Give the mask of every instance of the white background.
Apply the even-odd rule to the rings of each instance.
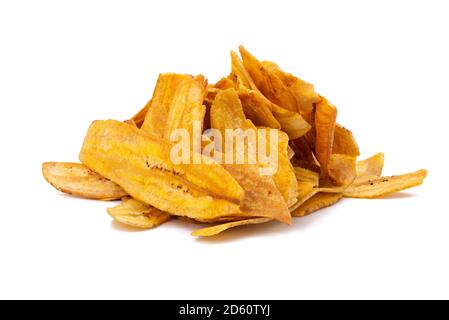
[[[449,25],[447,1],[173,1],[2,1],[0,5],[0,40],[1,194],[3,198],[0,213],[0,298],[221,298],[225,299],[256,298],[449,298],[449,233],[447,156],[449,47],[448,36]],[[189,235],[197,226],[174,220],[152,231],[136,232],[114,224],[104,210],[114,204],[82,200],[62,195],[44,182],[40,172],[42,161],[76,161],[85,132],[92,120],[112,118],[121,120],[130,117],[148,101],[159,72],[202,73],[213,82],[228,74],[230,67],[229,50],[235,49],[242,43],[259,58],[273,60],[283,68],[316,85],[316,89],[339,107],[339,121],[354,131],[365,157],[379,151],[386,152],[386,174],[402,173],[427,167],[429,174],[424,186],[381,200],[344,200],[335,206],[294,222],[292,227],[276,224],[249,227],[231,231],[213,240],[199,240]]]

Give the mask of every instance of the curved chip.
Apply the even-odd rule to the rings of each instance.
[[[162,224],[170,219],[170,214],[161,211],[151,206],[131,198],[123,200],[121,204],[115,207],[107,209],[108,214],[115,220],[120,223],[130,226],[143,229],[149,229],[154,228]]]
[[[360,155],[360,151],[357,143],[351,131],[338,124],[336,124],[334,133],[334,137],[332,153],[339,154],[345,154],[350,156],[354,156],[356,157]]]
[[[227,230],[240,226],[259,224],[266,223],[272,221],[271,219],[263,218],[256,218],[254,219],[250,219],[232,222],[227,223],[205,228],[192,232],[192,236],[201,237],[208,237],[215,236]]]
[[[311,122],[311,115],[313,111],[313,105],[321,100],[320,96],[315,92],[313,85],[302,80],[293,75],[293,74],[282,71],[276,63],[268,61],[262,61],[261,64],[270,72],[275,75],[285,84],[288,89],[292,94],[296,100],[298,108],[298,112],[305,117],[307,121]]]
[[[298,112],[298,106],[295,98],[287,87],[276,75],[263,66],[264,65],[251,54],[241,45],[239,49],[243,62],[243,64],[248,73],[251,77],[259,91],[272,102],[283,108],[294,112]]]
[[[381,177],[384,165],[384,160],[385,158],[383,153],[379,153],[369,158],[364,160],[358,161],[356,166],[357,176],[356,181],[363,181],[374,177]]]
[[[62,192],[79,197],[97,200],[117,200],[127,195],[127,194],[121,187],[91,170],[83,164],[75,163],[68,163],[48,162],[42,164],[42,169],[43,175],[47,182],[51,184],[53,187]]]
[[[309,199],[305,202],[298,208],[292,212],[292,216],[297,217],[302,217],[308,215],[321,209],[327,207],[331,206],[338,202],[342,198],[343,194],[333,193],[318,193]]]
[[[106,121],[97,121],[92,124],[87,134],[79,159],[88,167],[121,186],[126,191],[134,198],[157,208],[175,215],[182,215],[194,218],[212,219],[224,216],[237,216],[240,212],[239,207],[244,195],[244,191],[237,182],[225,169],[209,158],[199,155],[202,165],[188,164],[173,164],[170,159],[170,151],[173,145],[167,142],[146,134],[141,130],[117,121],[110,120]]]
[[[329,176],[334,184],[338,186],[347,186],[351,184],[355,180],[357,175],[356,168],[356,157],[344,154],[332,154],[329,160],[328,167],[328,172]]]
[[[335,106],[330,103],[327,99],[323,98],[321,102],[316,105],[315,123],[316,131],[315,155],[321,167],[321,171],[323,178],[329,178],[329,170],[328,166],[332,153],[333,148],[334,134],[337,115],[337,110]]]
[[[386,177],[379,177],[357,182],[348,187],[344,192],[344,197],[357,198],[377,198],[414,187],[422,184],[427,175],[427,170],[421,170],[403,175],[401,175]]]

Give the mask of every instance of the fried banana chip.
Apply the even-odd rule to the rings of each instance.
[[[383,153],[379,153],[369,158],[364,160],[358,161],[356,167],[357,175],[356,182],[364,181],[373,178],[380,177],[382,174],[384,163],[384,158],[385,158]]]
[[[292,94],[296,100],[298,108],[299,113],[311,124],[312,119],[311,115],[313,111],[314,106],[313,105],[321,100],[320,96],[315,92],[313,85],[302,80],[298,78],[292,74],[285,72],[280,69],[278,65],[273,62],[267,61],[260,62],[266,70],[275,75],[281,80]]]
[[[269,101],[260,91],[256,90],[251,90],[251,95],[247,97],[251,100],[252,107],[261,110],[271,110],[272,115],[280,125],[282,130],[293,140],[299,138],[303,136],[311,129],[311,125],[305,120],[301,116],[299,113],[290,111],[282,108],[275,104]],[[247,103],[247,100],[243,100]]]
[[[243,62],[245,68],[259,90],[262,94],[275,104],[283,108],[297,113],[299,109],[295,98],[285,84],[273,73],[264,67],[260,61],[251,54],[241,45],[239,49]]]
[[[144,229],[149,229],[157,227],[170,219],[170,214],[161,211],[151,206],[131,198],[123,199],[123,203],[115,207],[107,209],[108,214],[115,220],[120,223],[133,227]]]
[[[240,212],[239,207],[244,195],[244,191],[233,177],[223,168],[208,158],[197,154],[201,159],[201,165],[189,164],[173,164],[170,159],[170,152],[173,145],[168,142],[147,134],[136,128],[114,120],[97,121],[92,124],[87,134],[79,159],[88,167],[121,186],[129,194],[134,198],[171,214],[201,219],[213,219],[225,216],[238,216]]]
[[[324,97],[321,102],[316,105],[315,123],[316,131],[315,151],[315,155],[319,163],[320,163],[322,176],[325,179],[329,177],[329,169],[328,165],[332,154],[335,126],[336,125],[337,111],[336,107],[328,102]]]
[[[144,122],[142,126],[142,130],[168,140],[174,129],[186,129],[193,137],[193,128],[192,123],[197,120],[202,126],[206,110],[203,102],[207,92],[207,82],[203,76],[199,76],[193,77],[189,75],[171,74],[161,74],[158,79],[154,94]]]
[[[344,154],[332,154],[329,160],[328,167],[328,172],[329,176],[335,185],[339,186],[347,186],[351,184],[355,180],[357,175],[356,166],[356,157]]]
[[[418,171],[402,175],[386,177],[379,177],[362,181],[358,181],[344,190],[344,196],[352,198],[377,198],[414,187],[422,184],[427,175],[427,170],[420,170]]]
[[[235,89],[228,89],[218,93],[211,110],[211,123],[212,127],[219,130],[224,133],[226,129],[232,129],[253,130],[258,139],[261,139],[261,135],[259,134],[258,130],[251,121],[247,120]],[[282,152],[283,147],[276,145],[276,149],[278,149],[278,171],[273,175],[273,179],[276,186],[281,193],[288,205],[296,202],[297,184],[292,165],[287,157],[286,150]],[[270,148],[275,147],[265,138],[267,143],[265,144]],[[256,150],[258,146],[246,146]],[[235,152],[247,152],[247,150],[235,150]],[[282,137],[279,141],[283,142]]]
[[[245,196],[240,208],[241,211],[240,216],[247,217],[264,217],[274,219],[287,224],[291,224],[291,216],[286,203],[283,197],[270,176],[261,176],[256,165],[226,165],[222,165],[239,183],[245,192]]]
[[[269,114],[267,110],[270,110],[272,115],[277,122],[274,122],[271,116],[264,121],[273,123],[271,125],[265,124],[265,126],[276,128],[278,122],[280,125],[282,130],[289,135],[290,139],[296,139],[305,135],[311,128],[311,126],[298,112],[285,109],[275,104],[262,94],[255,84],[250,75],[245,68],[242,61],[235,52],[231,52],[232,62],[232,71],[230,77],[237,84],[239,91],[243,91],[243,94],[241,98],[245,108],[251,111],[257,111],[257,118],[253,113],[247,116],[252,120],[252,117],[256,119],[255,121],[261,121],[259,116]]]
[[[255,84],[247,70],[245,68],[242,61],[238,55],[238,54],[233,51],[231,51],[231,74],[229,77],[232,81],[236,83],[237,86],[243,86],[248,88],[252,90],[257,90],[257,88]]]
[[[262,126],[277,129],[281,129],[281,125],[277,119],[273,115],[270,104],[264,103],[258,100],[256,96],[257,95],[256,91],[248,89],[247,87],[241,86],[239,88],[239,97],[241,101],[244,112],[246,117],[252,121],[256,126]]]
[[[311,170],[300,167],[294,167],[294,169],[295,175],[297,180],[303,182],[307,182],[311,183],[314,187],[318,187],[319,185],[319,173],[316,172]]]
[[[336,124],[334,133],[334,137],[332,153],[337,154],[345,154],[350,156],[354,156],[356,157],[360,155],[360,151],[357,143],[351,131],[338,124]]]
[[[271,219],[265,218],[256,218],[254,219],[250,219],[238,221],[231,222],[210,227],[197,230],[192,233],[192,236],[201,237],[208,237],[215,236],[229,229],[241,226],[259,224],[266,223],[272,221]]]
[[[119,186],[113,182],[106,179],[91,170],[82,164],[76,163],[64,163],[50,162],[48,163],[43,163],[42,168],[43,175],[47,182],[60,191],[72,195],[85,198],[99,200],[117,200],[127,195],[127,193]]]
[[[319,210],[323,208],[331,206],[338,202],[342,198],[342,194],[334,193],[322,193],[320,192],[313,196],[292,212],[292,216],[297,217],[303,217]]]
[[[130,119],[132,121],[133,121],[138,128],[141,128],[145,120],[146,116],[151,104],[151,99],[137,114]]]

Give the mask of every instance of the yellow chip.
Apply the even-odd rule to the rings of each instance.
[[[402,175],[386,177],[380,177],[357,182],[347,188],[344,192],[344,197],[359,198],[378,198],[397,192],[421,185],[427,174],[427,170],[420,170],[415,172]]]
[[[297,217],[302,217],[308,215],[321,209],[327,207],[331,206],[338,202],[342,198],[342,194],[334,193],[318,193],[312,197],[304,203],[298,208],[292,212],[292,216]]]
[[[96,173],[85,166],[85,165],[77,163],[65,163],[49,162],[42,165],[43,176],[53,187],[62,192],[79,197],[97,200],[116,200],[128,195],[120,186]]]
[[[112,218],[118,222],[130,226],[143,229],[149,229],[154,228],[169,220],[171,216],[167,213],[161,211],[151,206],[136,200],[130,198],[124,200],[122,204],[112,208],[108,208],[107,211]]]
[[[204,237],[208,237],[215,236],[229,229],[241,226],[259,224],[266,223],[273,220],[265,218],[256,218],[254,219],[250,219],[232,222],[227,223],[201,229],[193,232],[191,236]]]

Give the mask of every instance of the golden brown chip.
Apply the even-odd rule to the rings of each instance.
[[[119,186],[113,182],[106,179],[91,170],[82,164],[76,163],[65,163],[49,162],[47,163],[43,163],[42,168],[43,175],[47,182],[60,191],[72,195],[85,198],[99,200],[117,200],[127,195],[127,193]]]
[[[239,49],[243,62],[243,64],[248,73],[251,77],[259,91],[273,103],[283,108],[297,113],[299,109],[295,98],[284,83],[276,75],[266,68],[251,54],[241,45]]]
[[[123,200],[121,204],[117,206],[112,208],[108,208],[107,211],[112,218],[118,222],[130,226],[143,229],[149,229],[154,228],[169,220],[170,219],[170,215],[155,208],[151,206],[131,198]]]
[[[231,57],[232,67],[231,74],[229,77],[232,81],[236,83],[237,86],[243,86],[248,88],[252,90],[257,90],[257,88],[254,82],[248,72],[245,68],[242,61],[238,55],[233,51],[231,51]]]
[[[265,110],[269,109],[276,120],[280,125],[283,132],[287,133],[290,139],[295,139],[299,138],[303,136],[311,129],[311,125],[306,121],[302,117],[299,113],[290,111],[282,108],[275,104],[269,101],[262,93],[257,90],[252,90],[250,98],[254,108],[256,108]]]
[[[344,197],[357,198],[378,198],[400,191],[421,185],[427,174],[427,170],[420,170],[418,171],[402,175],[386,177],[380,177],[357,182],[348,187],[344,192]]]
[[[130,119],[132,121],[136,124],[136,126],[140,128],[143,124],[149,108],[150,108],[151,103],[151,99],[137,114]]]
[[[251,121],[247,120],[243,111],[242,106],[234,89],[228,89],[218,93],[211,109],[211,124],[212,128],[219,129],[223,135],[226,129],[231,129],[254,130],[256,138],[260,139],[262,137],[258,134],[258,130]],[[280,141],[281,145],[272,146],[270,141],[266,140],[266,145],[270,148],[275,147],[278,151],[278,170],[273,176],[274,183],[286,201],[288,206],[296,202],[297,190],[297,184],[292,165],[287,157],[286,151],[280,150],[287,146],[285,142],[286,137],[282,138],[282,133]],[[242,153],[248,160],[247,152],[249,147],[257,150],[258,146],[250,146],[246,145],[246,150],[234,150],[235,153]]]
[[[267,61],[263,61],[262,64],[267,70],[278,77],[285,85],[292,94],[296,100],[298,108],[297,112],[298,111],[310,124],[312,120],[311,115],[313,111],[313,105],[321,100],[320,96],[315,92],[313,85],[304,81],[289,73],[282,71],[277,64]]]
[[[88,167],[121,186],[125,190],[134,198],[171,214],[187,216],[193,218],[213,219],[225,216],[238,216],[240,212],[239,206],[244,196],[244,191],[233,177],[223,168],[209,159],[201,155],[197,155],[201,160],[202,164],[173,164],[170,160],[170,152],[172,144],[149,135],[136,128],[117,121],[110,120],[94,122],[89,129],[79,159]]]
[[[278,120],[274,116],[270,108],[270,104],[264,103],[257,99],[257,94],[255,90],[250,90],[246,87],[240,85],[239,92],[239,97],[241,101],[244,112],[246,117],[252,121],[256,126],[262,126],[277,129],[281,129],[281,125]]]
[[[321,167],[321,171],[323,178],[329,178],[329,170],[328,165],[332,154],[334,135],[337,113],[336,107],[330,104],[324,97],[321,102],[316,105],[315,123],[316,131],[315,155]]]
[[[191,137],[193,136],[193,122],[196,121],[201,124],[200,130],[202,131],[204,117],[206,111],[203,102],[207,92],[207,82],[203,76],[199,76],[193,77],[189,75],[171,74],[160,74],[151,103],[144,122],[142,126],[142,130],[162,138],[169,140],[174,129],[185,129],[189,132]]]
[[[256,218],[254,219],[250,219],[232,222],[227,223],[214,226],[197,230],[192,233],[192,236],[201,237],[208,237],[215,236],[229,229],[240,226],[259,224],[266,223],[273,220],[266,218]]]
[[[309,199],[305,202],[298,208],[292,212],[292,216],[297,217],[302,217],[308,215],[321,209],[327,207],[331,206],[338,202],[342,198],[342,194],[334,193],[318,193]]]
[[[240,208],[241,211],[240,216],[247,217],[265,217],[277,220],[284,223],[289,224],[291,223],[291,217],[286,203],[282,195],[277,188],[271,176],[264,176],[260,175],[258,166],[254,165],[231,165],[227,164],[223,166],[239,183],[245,192],[245,196]]]
[[[294,167],[294,169],[295,175],[298,181],[303,182],[310,182],[314,187],[318,187],[319,185],[319,174],[316,172],[312,170],[307,169],[300,167]]]
[[[369,158],[358,162],[356,166],[357,175],[356,182],[363,181],[371,178],[380,177],[382,174],[384,163],[384,153],[379,153]]]
[[[356,157],[360,155],[360,151],[356,141],[351,131],[338,124],[336,124],[334,133],[334,137],[332,153],[337,154],[344,154]]]
[[[357,173],[356,170],[356,157],[344,154],[332,154],[329,160],[328,167],[328,172],[329,176],[334,184],[338,186],[347,186],[351,184],[356,178]]]

